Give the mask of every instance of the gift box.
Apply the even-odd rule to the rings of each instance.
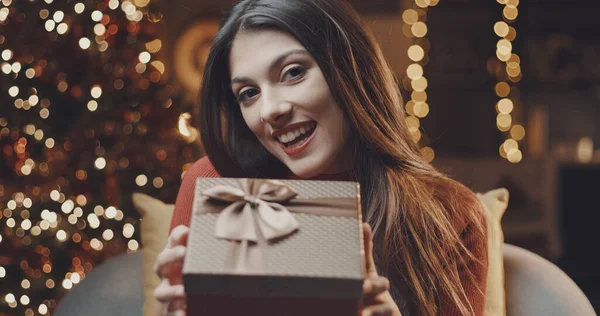
[[[188,298],[187,309],[188,315],[355,315],[362,291],[365,268],[359,183],[335,181],[283,180],[216,178],[198,178],[196,184],[194,202],[186,255],[183,267],[183,281]]]

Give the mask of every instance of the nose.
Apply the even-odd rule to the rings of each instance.
[[[282,124],[286,122],[292,112],[293,108],[292,103],[288,101],[280,99],[269,98],[264,98],[265,101],[260,113],[261,121],[269,123],[273,125],[277,125]]]

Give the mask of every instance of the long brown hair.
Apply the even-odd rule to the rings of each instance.
[[[264,148],[245,123],[239,107],[230,87],[229,57],[231,45],[236,34],[241,30],[276,29],[291,34],[310,52],[323,72],[334,98],[350,124],[356,144],[352,174],[361,185],[361,194],[365,218],[373,226],[375,243],[374,255],[379,271],[390,279],[392,296],[396,299],[403,297],[418,314],[435,315],[440,312],[440,297],[447,297],[463,315],[473,315],[474,311],[463,289],[457,267],[474,258],[462,242],[456,227],[457,220],[471,224],[483,239],[485,233],[479,206],[472,192],[443,175],[422,158],[418,146],[413,140],[406,125],[402,99],[397,80],[390,69],[372,35],[361,23],[357,13],[343,0],[244,0],[237,4],[223,20],[209,55],[201,92],[200,127],[204,147],[211,161],[221,176],[233,177],[277,178],[286,175],[286,166]]]

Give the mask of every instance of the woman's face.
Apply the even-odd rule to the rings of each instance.
[[[233,41],[230,57],[231,87],[234,95],[238,100],[244,120],[263,145],[296,175],[304,179],[321,174],[331,174],[346,171],[351,167],[352,151],[349,139],[350,129],[344,119],[342,111],[335,102],[322,72],[314,59],[293,36],[276,30],[240,31]]]

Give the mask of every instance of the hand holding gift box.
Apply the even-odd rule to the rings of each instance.
[[[365,272],[362,220],[358,183],[349,182],[211,178],[197,180],[196,192],[187,252],[183,269],[185,289],[188,296],[188,314],[264,315],[268,314],[287,315],[314,315],[321,310],[324,314],[355,315],[362,291]]]

